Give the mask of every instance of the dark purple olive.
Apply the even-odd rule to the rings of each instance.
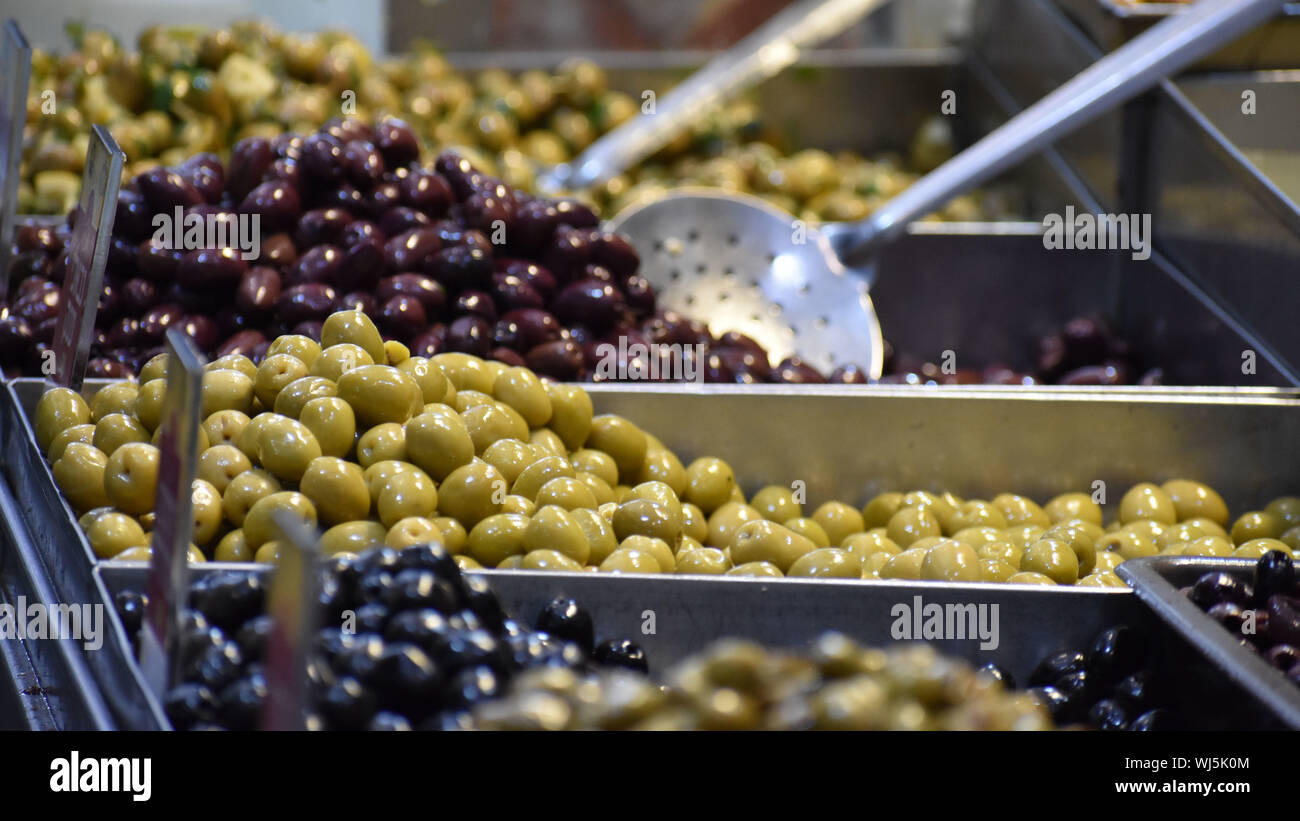
[[[1284,672],[1290,671],[1300,660],[1300,647],[1289,644],[1278,644],[1269,649],[1264,655],[1266,661],[1278,669]]]
[[[220,201],[225,186],[224,169],[218,157],[210,152],[203,152],[191,156],[176,168],[177,173],[200,193],[206,203],[215,204]]]
[[[268,316],[279,298],[282,288],[282,282],[279,273],[269,266],[254,266],[246,271],[240,281],[235,296],[235,305],[239,310],[249,314]]]
[[[107,328],[105,336],[105,344],[111,348],[125,348],[132,347],[142,344],[143,340],[140,334],[138,320],[130,317],[124,317]]]
[[[121,379],[130,378],[132,374],[131,368],[120,362],[104,357],[93,357],[87,363],[85,376],[89,378],[112,379]]]
[[[444,151],[435,158],[434,168],[437,172],[447,179],[452,188],[457,200],[463,200],[473,193],[474,187],[472,180],[478,173],[473,167],[467,158],[453,151]]]
[[[182,317],[178,325],[181,331],[194,340],[196,347],[205,352],[211,351],[218,343],[220,336],[219,329],[215,321],[204,315],[190,314]]]
[[[496,273],[492,275],[492,297],[503,312],[521,308],[544,308],[545,301],[533,286],[523,278],[514,274]]]
[[[867,374],[857,364],[845,364],[836,367],[830,374],[829,381],[833,383],[846,384],[866,384],[868,380]]]
[[[140,275],[156,282],[171,282],[175,277],[183,256],[182,251],[169,248],[151,237],[140,244],[137,254],[137,269]]]
[[[262,183],[277,181],[282,181],[296,190],[302,189],[303,175],[302,167],[298,160],[288,158],[281,158],[275,160],[265,172],[261,181]]]
[[[106,269],[107,275],[125,278],[137,275],[137,264],[138,244],[121,236],[116,235],[110,240]],[[44,263],[40,265],[40,271],[48,271],[51,266],[47,256],[40,254]],[[21,276],[18,270],[11,267],[11,276]]]
[[[553,239],[543,254],[543,262],[557,278],[561,282],[569,281],[581,274],[585,267],[591,260],[591,246],[583,231],[561,228],[555,232]]]
[[[1094,319],[1080,317],[1071,320],[1062,328],[1061,337],[1064,344],[1065,363],[1074,367],[1097,364],[1108,355],[1107,330]]]
[[[1270,643],[1300,645],[1300,599],[1279,594],[1275,594],[1268,599],[1266,611],[1268,615],[1266,634]]]
[[[217,249],[198,249],[187,252],[182,259],[176,273],[176,281],[183,286],[189,288],[223,289],[236,287],[247,267],[246,263],[238,251],[229,247]]]
[[[19,253],[11,259],[9,272],[11,281],[20,280],[30,277],[48,277],[52,266],[50,258],[43,250],[30,250]],[[116,265],[112,264],[115,250],[120,246],[129,250],[133,265],[136,247],[130,243],[115,237],[110,250],[110,269],[117,269],[122,264],[119,259]]]
[[[44,293],[51,290],[56,290],[60,287],[51,280],[38,276],[30,276],[19,281],[16,292],[16,300],[25,296]]]
[[[639,256],[635,249],[625,237],[614,232],[597,232],[592,241],[592,258],[594,262],[608,269],[622,281],[635,274],[639,267]]]
[[[231,196],[236,200],[240,200],[258,185],[263,175],[275,158],[270,141],[262,137],[250,137],[238,141],[232,149],[227,178],[227,188]]]
[[[396,169],[418,159],[420,151],[418,139],[410,126],[403,120],[392,117],[384,117],[374,128],[374,143],[382,154],[388,167]]]
[[[1028,679],[1028,685],[1032,687],[1041,686],[1055,682],[1068,674],[1086,669],[1087,661],[1086,657],[1083,653],[1075,651],[1067,651],[1053,654],[1043,659],[1036,667]]]
[[[1213,605],[1207,610],[1207,614],[1221,624],[1232,633],[1240,635],[1247,619],[1246,612],[1239,606],[1231,602],[1220,602]]]
[[[284,273],[284,284],[290,287],[303,284],[314,283],[336,284],[338,271],[341,266],[342,255],[339,249],[331,245],[318,245],[308,249],[295,263],[287,268]]]
[[[1127,375],[1125,370],[1114,365],[1093,365],[1077,368],[1066,373],[1059,378],[1059,384],[1066,385],[1118,385],[1127,383]]]
[[[139,321],[139,338],[144,345],[158,345],[162,343],[169,328],[178,325],[184,316],[180,306],[173,304],[164,304],[154,306],[143,314]]]
[[[576,342],[566,339],[560,339],[535,346],[525,354],[526,366],[538,374],[562,381],[573,381],[577,377],[584,363],[582,351]]]
[[[1193,585],[1190,599],[1204,610],[1220,602],[1230,602],[1241,607],[1249,607],[1254,597],[1254,592],[1250,585],[1237,579],[1228,573],[1220,572],[1210,572],[1202,575]]]
[[[1132,731],[1145,732],[1177,730],[1178,726],[1172,714],[1167,709],[1159,708],[1147,712],[1135,718],[1128,728]]]
[[[1254,590],[1260,600],[1265,601],[1272,596],[1277,594],[1290,595],[1296,586],[1297,575],[1292,558],[1281,551],[1268,551],[1257,560],[1254,570]]]
[[[336,183],[342,180],[343,176],[342,160],[343,156],[343,144],[338,138],[326,133],[316,133],[304,138],[299,160],[306,172],[315,184],[325,187],[330,183]]]
[[[508,239],[510,246],[522,252],[531,254],[539,252],[551,243],[558,223],[559,212],[554,204],[543,200],[535,200],[522,205],[516,210],[513,229]]]
[[[135,243],[142,241],[154,232],[152,221],[153,212],[142,193],[124,190],[119,192],[112,232]]]
[[[384,247],[384,260],[389,269],[394,272],[420,270],[432,265],[432,257],[441,247],[441,242],[435,231],[430,228],[425,227],[408,230],[389,239]]]
[[[17,251],[21,253],[26,251],[39,250],[51,253],[59,249],[61,245],[54,231],[50,226],[37,224],[30,222],[26,222],[17,227],[14,240]],[[137,197],[139,192],[133,192]]]
[[[239,213],[254,214],[259,216],[262,229],[269,231],[290,230],[300,214],[301,206],[298,192],[284,180],[274,180],[259,185],[250,192],[238,206]]]
[[[455,315],[475,315],[485,320],[490,327],[498,319],[497,310],[490,295],[481,291],[471,290],[466,290],[461,292],[457,298],[454,308]]]
[[[584,267],[582,274],[582,278],[593,279],[603,283],[615,284],[615,279],[613,274],[608,269],[598,265],[590,264]]]
[[[759,355],[748,350],[736,348],[724,348],[714,351],[721,361],[733,374],[732,382],[744,384],[765,383],[771,381],[771,368],[765,354]]]
[[[577,200],[569,199],[562,199],[555,202],[558,222],[563,225],[567,225],[576,228],[593,228],[599,224],[599,218],[593,209]]]
[[[773,381],[785,383],[823,383],[827,380],[821,373],[797,356],[790,356],[781,361],[773,373]]]
[[[316,207],[337,207],[345,210],[357,217],[366,217],[373,216],[370,212],[369,203],[365,194],[350,184],[345,183],[337,188],[328,191],[312,199],[312,205]]]
[[[10,313],[26,320],[35,330],[35,326],[44,321],[57,318],[62,301],[62,295],[60,289],[54,288],[31,293],[24,296],[14,302],[10,309]]]
[[[290,330],[290,334],[305,336],[315,341],[320,342],[323,326],[323,320],[306,320],[296,323]],[[261,357],[255,357],[255,361],[259,361]]]
[[[422,212],[405,206],[397,205],[386,210],[378,219],[378,225],[381,231],[387,236],[396,236],[406,231],[419,228],[431,228],[434,222]]]
[[[377,302],[374,296],[368,291],[353,291],[343,296],[339,303],[339,310],[357,310],[372,317],[377,316],[379,311]]]
[[[323,320],[336,309],[336,293],[332,287],[319,283],[308,283],[285,289],[275,304],[275,313],[281,321],[291,325],[308,320],[319,319]]]
[[[421,274],[407,272],[381,279],[375,291],[375,298],[380,302],[386,302],[394,296],[401,295],[411,296],[419,300],[423,306],[426,314],[430,320],[441,318],[445,314],[447,303],[446,289],[432,277]]]
[[[566,323],[582,323],[595,327],[607,327],[618,319],[626,306],[621,291],[611,283],[588,278],[576,281],[563,288],[552,302],[551,308],[557,318]]]
[[[26,320],[21,317],[6,313],[0,316],[0,361],[7,363],[12,362],[27,353],[34,343],[32,328]]]
[[[293,233],[293,240],[297,247],[307,248],[311,246],[328,243],[335,243],[343,230],[354,221],[354,217],[346,210],[339,208],[321,208],[308,211],[301,216]]]
[[[205,200],[199,191],[179,173],[161,166],[157,166],[142,173],[136,177],[138,188],[154,213],[164,213],[170,216],[178,205],[183,208],[202,204]]]
[[[704,363],[704,381],[712,383],[729,383],[737,381],[737,374],[729,365],[726,359],[718,352],[711,352],[706,357]]]
[[[453,200],[453,193],[447,180],[437,173],[425,171],[414,171],[400,182],[402,204],[432,217],[438,217],[446,213]]]
[[[517,345],[502,341],[497,343],[526,353],[530,348],[562,339],[562,326],[554,315],[542,309],[519,309],[505,313],[498,322],[498,328],[504,323],[515,326],[512,332],[513,339],[517,340]]]
[[[651,316],[656,311],[656,293],[650,282],[641,276],[631,275],[624,280],[623,289],[626,305],[639,317]]]
[[[1098,634],[1088,654],[1088,669],[1104,684],[1111,684],[1138,670],[1146,662],[1146,642],[1142,634],[1132,628],[1122,625],[1109,628]]]
[[[260,331],[252,330],[245,330],[237,333],[229,338],[216,349],[215,354],[217,358],[232,354],[241,354],[247,356],[258,346],[267,342],[266,338]]]
[[[427,315],[421,302],[412,296],[404,295],[397,295],[384,302],[376,318],[377,323],[386,334],[397,339],[409,339],[421,333],[428,325]]]
[[[281,269],[293,264],[297,260],[298,252],[291,238],[287,233],[282,232],[267,236],[261,241],[260,253],[257,258],[258,262]]]
[[[471,248],[464,245],[439,250],[429,260],[425,269],[449,291],[456,292],[465,289],[486,289],[490,284],[492,264],[489,254],[478,248]]]
[[[371,240],[375,240],[382,243],[385,239],[376,224],[371,221],[363,219],[357,219],[343,228],[336,243],[345,248],[349,248],[358,243]]]
[[[446,326],[440,323],[436,323],[412,339],[408,344],[411,354],[419,356],[431,357],[446,350]]]
[[[466,353],[485,358],[492,347],[492,328],[482,317],[471,315],[459,317],[448,326],[446,343],[449,350]]]
[[[369,190],[378,184],[383,176],[385,165],[383,158],[374,144],[364,140],[352,140],[345,145],[341,159],[341,164],[344,176],[351,184],[363,191]]]
[[[760,344],[747,335],[732,331],[728,331],[720,336],[717,341],[717,346],[723,348],[735,348],[749,351],[766,359],[767,353]]]
[[[526,367],[526,361],[522,355],[512,349],[503,347],[497,347],[492,349],[489,356],[492,359],[513,367]]]
[[[368,290],[373,289],[385,271],[385,253],[382,244],[377,240],[359,241],[343,250],[341,260],[334,279],[341,289],[356,290]]]
[[[367,214],[376,218],[380,217],[392,209],[404,205],[402,201],[400,184],[394,181],[383,181],[371,188],[368,193],[368,199]]]
[[[555,291],[557,287],[557,282],[553,274],[547,269],[537,264],[527,260],[504,258],[497,258],[494,269],[499,273],[515,276],[526,282],[545,299],[550,297]]]
[[[482,232],[498,242],[493,243],[502,245],[506,244],[514,217],[513,210],[508,201],[492,196],[477,192],[470,195],[464,202],[464,218],[467,225]]]

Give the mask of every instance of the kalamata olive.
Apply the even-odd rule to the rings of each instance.
[[[232,354],[249,355],[257,346],[267,342],[266,338],[260,331],[252,330],[245,330],[234,334],[218,347],[214,353],[217,358]]]
[[[656,294],[654,288],[644,277],[632,275],[625,278],[622,288],[626,304],[638,317],[644,317],[653,314],[656,308]]]
[[[165,336],[167,329],[180,323],[184,315],[180,307],[173,304],[161,304],[151,308],[141,316],[139,323],[139,337],[144,345],[156,345],[161,343]]]
[[[477,173],[467,158],[453,151],[444,151],[435,158],[434,168],[437,172],[447,179],[452,188],[457,200],[463,200],[472,193],[474,187],[471,180]]]
[[[1266,636],[1271,643],[1300,645],[1300,599],[1274,593],[1267,601],[1268,622]]]
[[[93,357],[88,360],[85,375],[88,378],[113,379],[123,379],[128,378],[133,374],[130,367],[118,361],[104,357]]]
[[[374,133],[370,126],[364,121],[356,117],[349,116],[345,117],[340,116],[331,118],[323,125],[321,130],[335,137],[343,144],[354,140],[373,141]]]
[[[1190,599],[1204,610],[1220,602],[1230,602],[1242,607],[1249,607],[1254,596],[1254,592],[1250,585],[1237,579],[1229,574],[1221,572],[1210,572],[1199,577],[1193,586]]]
[[[521,308],[542,308],[545,302],[541,295],[523,278],[513,274],[495,273],[492,277],[492,297],[504,312]]]
[[[611,283],[588,278],[573,282],[562,289],[552,302],[551,308],[557,318],[566,323],[581,322],[596,327],[608,326],[618,319],[625,307],[621,291]]]
[[[62,295],[60,289],[48,289],[26,295],[14,302],[10,309],[10,313],[24,319],[34,327],[45,320],[57,318],[62,301]]]
[[[33,294],[41,294],[50,290],[56,290],[60,287],[50,280],[40,276],[30,276],[19,281],[16,292],[16,299]]]
[[[771,375],[771,369],[765,354],[757,355],[750,351],[736,348],[721,348],[711,351],[711,355],[716,354],[720,361],[733,375],[730,381],[742,384],[764,383],[770,381]]]
[[[374,128],[374,143],[383,156],[388,167],[393,168],[405,165],[419,158],[419,143],[412,128],[403,120],[392,117],[384,117]]]
[[[1136,671],[1146,662],[1146,643],[1144,638],[1138,631],[1126,626],[1115,626],[1102,631],[1096,638],[1089,652],[1087,661],[1089,670],[1105,684],[1113,683]]]
[[[725,348],[736,348],[746,350],[766,358],[766,352],[759,343],[747,335],[733,331],[728,331],[720,336],[717,341],[717,346]]]
[[[565,228],[561,228],[556,231],[552,240],[543,253],[543,261],[547,268],[562,282],[571,280],[580,274],[591,259],[591,246],[583,231]]]
[[[187,314],[181,318],[178,326],[183,333],[190,337],[201,351],[210,352],[218,343],[220,336],[218,325],[214,320],[204,315],[196,314]]]
[[[169,282],[174,279],[183,255],[182,251],[170,248],[151,237],[140,244],[137,254],[137,269],[140,275],[156,282]]]
[[[465,289],[483,289],[489,286],[492,269],[491,257],[481,249],[462,246],[450,248],[445,248],[435,253],[430,259],[426,270],[449,291],[456,292]]]
[[[1257,560],[1254,572],[1254,590],[1259,599],[1263,601],[1276,594],[1289,595],[1296,587],[1297,575],[1292,558],[1281,551],[1268,551]]]
[[[453,193],[446,179],[437,173],[425,171],[414,171],[400,182],[402,204],[432,217],[438,217],[446,213],[453,200]]]
[[[44,343],[49,344],[53,342],[53,337],[59,321],[57,316],[40,321],[32,326],[34,340],[38,343]]]
[[[360,242],[372,240],[383,242],[384,238],[376,224],[366,219],[356,219],[342,229],[336,243],[345,248],[349,248]]]
[[[66,248],[55,254],[48,276],[53,281],[61,284],[64,280],[67,273],[70,260],[70,251]]]
[[[408,230],[390,238],[384,246],[384,260],[389,269],[394,272],[405,271],[422,270],[431,265],[431,258],[441,247],[441,242],[434,230],[425,227]]]
[[[526,366],[538,374],[562,381],[572,381],[577,377],[583,365],[583,357],[581,349],[573,340],[560,339],[538,345],[530,349],[525,356]]]
[[[773,381],[787,383],[823,383],[827,380],[821,373],[797,356],[792,356],[784,358],[773,373]]]
[[[432,227],[433,221],[421,211],[399,205],[390,208],[381,215],[378,220],[378,226],[383,233],[388,236],[396,236],[412,229]]]
[[[273,162],[263,175],[261,182],[282,181],[296,190],[302,189],[302,167],[298,160],[290,158],[279,158]]]
[[[275,305],[275,313],[280,320],[291,325],[307,320],[316,319],[323,319],[335,310],[337,295],[333,287],[320,283],[307,283],[284,289]]]
[[[199,191],[179,173],[161,166],[157,166],[139,174],[136,179],[140,192],[148,203],[153,212],[171,214],[177,206],[184,207],[199,205],[205,201]]]
[[[48,276],[51,268],[51,260],[45,252],[40,250],[28,250],[20,253],[13,257],[10,263],[10,275],[11,281],[23,279],[34,276],[43,278]],[[123,240],[122,244],[133,257],[136,250],[134,246]],[[110,256],[114,255],[113,248],[119,245],[119,238],[114,238],[113,245],[110,249]],[[117,265],[110,265],[110,269],[117,269],[121,264],[120,259]]]
[[[448,326],[446,343],[449,350],[466,353],[485,358],[492,347],[492,328],[481,316],[467,315],[456,319]]]
[[[518,277],[532,286],[543,299],[549,298],[555,291],[557,287],[557,282],[553,274],[547,269],[531,261],[507,258],[497,258],[495,265],[495,270],[500,273]]]
[[[404,207],[402,200],[400,183],[393,181],[382,181],[368,191],[368,197],[367,214],[374,218],[379,218],[390,210],[399,206]],[[430,225],[433,220],[429,220]]]
[[[1098,363],[1108,355],[1107,331],[1094,319],[1079,317],[1068,321],[1062,329],[1061,336],[1064,345],[1066,364],[1076,367]]]
[[[300,161],[304,169],[314,183],[324,187],[333,182],[339,182],[344,177],[341,162],[343,155],[343,144],[338,138],[327,133],[318,133],[307,136],[303,139]]]
[[[566,225],[576,228],[591,228],[599,225],[599,218],[592,208],[577,200],[569,199],[562,199],[555,202],[558,221],[561,225]]]
[[[621,280],[625,279],[635,274],[639,267],[639,256],[635,249],[625,237],[615,233],[602,231],[598,233],[592,242],[592,258],[594,262],[608,269]]]
[[[1241,629],[1247,620],[1246,611],[1234,603],[1228,602],[1220,602],[1210,607],[1207,611],[1207,615],[1216,620],[1232,633],[1239,635],[1243,633]]]
[[[537,253],[550,244],[558,224],[558,210],[553,203],[541,199],[523,204],[516,210],[513,229],[508,238],[510,247],[524,253]]]
[[[833,383],[846,384],[865,384],[869,381],[867,375],[858,365],[850,363],[838,366],[830,374],[829,381]]]
[[[221,289],[236,287],[247,267],[246,263],[237,250],[227,247],[218,249],[201,248],[187,252],[183,257],[176,273],[176,282],[188,288],[198,288]]]
[[[198,191],[206,203],[215,204],[220,201],[225,186],[224,169],[218,157],[210,152],[203,152],[191,156],[176,168],[177,173]]]
[[[1158,368],[1152,368],[1142,373],[1135,384],[1142,386],[1160,386],[1165,384],[1165,377],[1163,369]]]
[[[341,162],[344,176],[351,184],[361,190],[369,190],[379,183],[383,175],[385,167],[383,158],[374,144],[364,140],[351,140],[344,146]]]
[[[490,358],[494,360],[502,362],[513,367],[526,367],[526,361],[522,355],[512,349],[503,347],[495,347],[490,353]]]
[[[345,183],[337,188],[327,190],[314,197],[312,201],[313,207],[333,207],[342,208],[357,217],[365,217],[374,216],[370,213],[369,202],[365,194],[350,184]]]
[[[424,330],[428,324],[427,316],[422,304],[415,297],[404,295],[397,295],[386,301],[380,309],[376,320],[381,329],[391,337],[404,340],[412,338]]]
[[[0,361],[11,362],[26,353],[34,343],[31,326],[24,318],[7,313],[0,316]]]
[[[598,265],[590,264],[584,267],[582,274],[582,278],[593,279],[603,283],[615,284],[614,276],[608,269]]]
[[[263,316],[269,315],[280,295],[282,288],[282,282],[279,273],[269,266],[254,266],[246,271],[242,277],[236,291],[235,304],[240,311]]]
[[[476,192],[464,200],[464,217],[466,224],[492,237],[500,236],[503,240],[508,238],[509,232],[514,216],[510,203],[506,200]],[[505,232],[498,236],[498,231]]]
[[[562,326],[554,315],[542,309],[518,309],[506,313],[497,324],[506,323],[516,326],[513,332],[514,338],[518,340],[518,345],[501,342],[496,343],[524,352],[539,345],[559,340],[562,335]]]
[[[240,200],[256,186],[276,156],[270,141],[262,137],[248,137],[237,142],[232,149],[227,178],[227,190],[235,200]]]
[[[124,348],[133,347],[143,343],[140,333],[138,320],[130,317],[123,317],[107,329],[105,337],[105,344],[111,348]]]
[[[339,310],[358,310],[372,317],[377,316],[379,311],[377,302],[374,296],[367,291],[353,291],[340,298]]]
[[[726,359],[718,352],[711,352],[704,358],[704,381],[714,383],[728,383],[737,381],[737,373],[731,369]],[[757,381],[750,376],[749,381]],[[741,381],[745,381],[742,377]]]
[[[289,234],[281,232],[267,236],[262,240],[258,260],[263,264],[270,265],[282,270],[296,261],[299,254]]]
[[[298,193],[290,184],[283,180],[273,180],[259,185],[250,192],[239,205],[238,212],[259,215],[262,230],[274,231],[291,229],[300,214],[301,205]]]
[[[411,296],[420,301],[424,308],[427,317],[431,320],[440,318],[444,315],[447,304],[447,296],[446,289],[432,277],[415,273],[405,272],[380,280],[375,292],[375,298],[381,303],[386,302],[393,297],[399,295]]]
[[[478,316],[485,320],[490,327],[498,318],[496,308],[490,295],[482,291],[472,290],[466,290],[461,292],[457,298],[454,309],[456,314],[470,314]]]
[[[978,369],[964,368],[958,368],[952,373],[948,373],[936,372],[935,377],[939,384],[952,385],[961,385],[980,384],[982,381],[982,374]]]
[[[1059,378],[1059,384],[1066,385],[1115,385],[1127,383],[1126,373],[1120,368],[1113,365],[1092,365],[1077,368],[1066,373]]]
[[[123,190],[119,192],[113,225],[114,234],[125,238],[137,244],[152,234],[154,230],[152,223],[152,212],[144,196],[137,192]]]
[[[316,245],[336,242],[344,228],[353,222],[354,218],[348,211],[338,208],[320,208],[308,211],[302,214],[293,233],[293,241],[299,247],[307,248]]]
[[[1005,367],[990,367],[985,369],[982,375],[982,381],[987,384],[1006,385],[1033,385],[1039,383],[1033,376]]]
[[[63,248],[63,240],[57,229],[49,225],[27,224],[21,226],[16,237],[16,243],[19,251],[40,250],[53,254]]]
[[[436,323],[411,339],[408,346],[412,355],[431,357],[447,350],[446,341],[447,327],[441,323]]]
[[[1300,660],[1300,647],[1289,644],[1279,644],[1269,649],[1264,655],[1265,660],[1278,669],[1284,672],[1290,671]]]
[[[342,251],[342,257],[334,278],[338,288],[352,290],[369,290],[375,287],[385,268],[385,256],[383,247],[378,240],[360,241]]]
[[[290,287],[310,283],[336,284],[338,271],[341,265],[342,255],[338,248],[327,244],[311,247],[292,265],[284,271],[284,284]]]
[[[137,262],[138,244],[121,236],[116,235],[111,238],[108,253],[106,271],[109,276],[124,278],[137,275]],[[48,257],[43,254],[39,254],[43,262],[39,263],[41,272],[48,271],[51,266]],[[11,271],[11,277],[20,275],[16,266]],[[19,261],[15,260],[15,266]]]
[[[321,338],[323,324],[322,320],[317,319],[313,320],[307,320],[297,323],[290,329],[290,333],[307,337],[319,342]]]

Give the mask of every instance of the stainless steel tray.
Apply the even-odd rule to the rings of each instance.
[[[1136,595],[1167,625],[1233,681],[1276,714],[1290,729],[1300,729],[1300,688],[1289,681],[1258,654],[1242,647],[1230,633],[1179,592],[1179,588],[1193,584],[1201,574],[1214,571],[1225,572],[1244,580],[1250,580],[1255,562],[1250,560],[1213,558],[1157,556],[1124,563],[1118,570],[1119,575],[1131,584]]]

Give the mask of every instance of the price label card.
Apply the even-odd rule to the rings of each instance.
[[[268,599],[268,610],[272,623],[265,654],[265,673],[267,681],[267,698],[263,714],[263,730],[301,730],[306,728],[309,688],[307,669],[310,646],[317,629],[317,598],[319,563],[318,539],[315,532],[288,510],[278,510],[272,516],[281,536],[282,552],[275,571]]]
[[[57,385],[80,391],[92,341],[97,310],[101,293],[122,171],[124,155],[107,129],[94,124],[87,154],[79,204],[75,209],[63,295],[63,305],[56,325],[52,347],[54,354],[54,371],[49,378]]]
[[[10,19],[5,22],[0,43],[0,294],[7,294],[11,250],[16,212],[18,207],[18,191],[31,62],[31,50],[16,21]]]
[[[187,555],[192,533],[192,487],[195,477],[204,361],[191,339],[174,327],[167,334],[167,384],[161,423],[159,467],[154,509],[156,518],[147,584],[146,627],[141,645],[141,662],[147,681],[156,693],[162,694],[174,679],[175,647],[182,610],[186,605],[188,589],[188,568]]]

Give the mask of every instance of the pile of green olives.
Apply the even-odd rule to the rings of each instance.
[[[1221,496],[1204,484],[1186,479],[1136,485],[1123,495],[1116,519],[1104,525],[1101,506],[1085,493],[1065,493],[1043,504],[1008,492],[987,501],[919,490],[877,495],[860,508],[834,500],[808,510],[790,487],[769,485],[747,497],[728,462],[708,455],[685,462],[651,433],[619,415],[597,413],[582,386],[545,380],[529,370],[456,352],[414,357],[402,343],[384,340],[369,316],[356,310],[333,313],[323,324],[320,343],[299,334],[276,338],[259,364],[235,353],[211,361],[202,381],[197,473],[193,488],[193,558],[274,563],[283,547],[272,524],[272,512],[285,508],[321,531],[325,554],[354,554],[382,543],[397,548],[433,541],[442,542],[463,568],[893,579],[1121,586],[1113,568],[1128,557],[1164,554],[1252,556],[1300,547],[1300,498],[1285,497],[1232,520]],[[145,363],[136,380],[111,383],[87,401],[69,389],[50,390],[39,400],[33,421],[35,437],[98,557],[131,560],[149,556],[167,356],[162,353]]]
[[[661,684],[630,670],[610,668],[593,673],[557,668],[530,670],[516,677],[503,699],[478,705],[473,712],[475,729],[522,730],[1049,730],[1055,728],[1046,709],[1031,694],[1010,692],[999,679],[921,644],[888,650],[863,648],[842,634],[828,633],[817,639],[806,654],[768,650],[752,642],[732,639],[719,641],[667,671]]]

